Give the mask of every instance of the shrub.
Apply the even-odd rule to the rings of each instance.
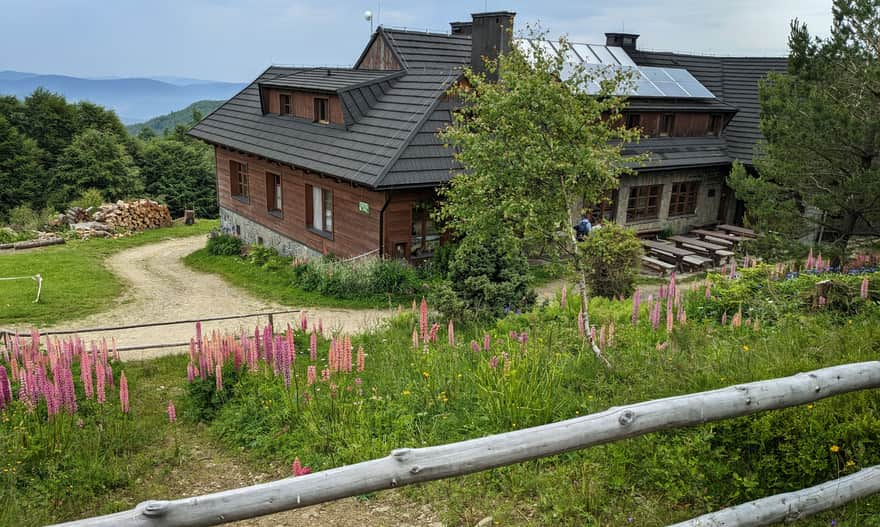
[[[582,263],[586,272],[586,280],[593,294],[612,299],[620,295],[629,296],[633,291],[642,253],[641,244],[633,232],[619,225],[612,223],[604,223],[600,228],[594,229],[588,237],[580,244],[582,252]]]
[[[242,242],[240,239],[230,235],[221,234],[209,237],[209,238],[206,248],[209,254],[216,256],[237,256],[241,255],[242,246]]]
[[[25,205],[21,205],[12,209],[9,213],[9,223],[10,227],[17,231],[34,230],[40,230],[48,223],[49,217],[53,215],[52,209],[47,209],[37,212]]]
[[[435,305],[447,316],[461,320],[497,317],[502,316],[506,310],[526,310],[534,304],[536,295],[529,285],[528,263],[517,240],[510,238],[495,237],[484,240],[474,237],[469,237],[462,240],[452,259],[447,277],[437,288]]]
[[[79,207],[85,209],[91,208],[96,209],[100,207],[105,201],[101,192],[97,189],[93,188],[89,188],[80,194],[78,198],[70,203],[70,206],[75,207]]]
[[[264,266],[271,258],[279,256],[277,250],[272,248],[259,245],[253,245],[249,248],[248,255],[248,261],[252,264],[259,266]]]

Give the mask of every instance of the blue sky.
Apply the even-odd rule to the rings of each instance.
[[[731,55],[784,55],[789,23],[795,17],[808,23],[813,33],[826,35],[831,22],[830,0],[582,0],[578,1],[452,0],[441,1],[383,0],[352,1],[286,0],[0,0],[0,71],[5,69],[84,76],[135,76],[166,75],[236,81],[250,80],[269,64],[324,65],[349,65],[357,58],[369,36],[369,23],[363,20],[363,11],[372,10],[383,25],[446,31],[450,20],[468,20],[471,13],[487,9],[516,11],[518,29],[528,22],[537,22],[552,35],[567,34],[575,41],[604,42],[603,32],[624,30],[641,34],[640,48]]]

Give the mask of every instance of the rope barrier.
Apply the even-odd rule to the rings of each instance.
[[[0,281],[24,280],[27,279],[33,280],[37,282],[37,293],[36,298],[32,303],[38,303],[40,299],[41,295],[42,285],[43,280],[41,274],[37,274],[32,276],[12,277],[0,277]]]

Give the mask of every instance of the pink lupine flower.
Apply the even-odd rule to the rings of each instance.
[[[365,354],[362,346],[359,346],[357,353],[357,359],[356,357],[357,365],[357,372],[363,372],[365,367]]]
[[[78,418],[76,422],[77,427],[81,429],[84,428],[84,420],[83,422],[82,418]]]
[[[421,341],[424,342],[428,342],[428,306],[426,301],[423,296],[420,306],[419,315],[419,325]]]
[[[314,362],[317,360],[317,334],[313,330],[310,336],[310,360]]]
[[[668,347],[669,343],[668,341],[663,341],[665,342],[659,343],[656,345],[656,349],[659,351],[663,351],[664,350]]]
[[[417,310],[416,300],[414,298],[412,301],[412,307],[411,309],[414,314]]]
[[[591,342],[596,342],[596,330],[595,326],[591,326],[589,331],[590,341]]]
[[[450,319],[448,323],[447,333],[448,341],[449,346],[454,347],[455,345],[455,337],[453,320]]]
[[[169,400],[168,406],[167,407],[167,411],[169,422],[174,423],[177,419],[175,405],[174,407],[173,401]]]
[[[419,346],[419,336],[418,331],[415,327],[413,330],[412,336],[412,340],[413,348],[417,349]]]
[[[313,384],[317,381],[317,371],[315,365],[309,365],[307,368],[307,385],[311,386]]]
[[[667,298],[666,307],[666,332],[672,332],[674,325],[673,308],[673,304],[674,298]]]
[[[724,311],[722,317],[721,321],[721,325],[726,325],[728,317],[727,311]]]
[[[561,292],[560,301],[561,308],[565,308],[567,304],[567,289],[566,285],[563,285],[562,288]]]
[[[223,391],[222,367],[221,363],[217,363],[215,367],[215,387],[217,392]]]
[[[742,313],[741,309],[737,311],[737,312],[733,317],[731,321],[731,326],[736,328],[741,327],[742,323]]]
[[[684,326],[687,322],[687,318],[686,311],[683,304],[679,304],[677,318],[680,325]]]
[[[103,361],[99,359],[96,365],[96,390],[97,400],[99,404],[103,404],[106,400],[106,393],[105,389],[106,381],[106,375]]]
[[[674,270],[671,274],[669,283],[668,288],[668,295],[674,297],[675,297],[677,289],[676,282],[676,275]]]
[[[825,265],[823,261],[821,253],[820,252],[817,258],[816,257],[815,269],[819,271],[821,271],[825,269]]]
[[[750,267],[750,258],[749,254],[746,254],[744,258],[743,266],[746,268]]]
[[[860,288],[860,298],[865,299],[867,299],[869,295],[869,282],[867,278],[863,278]]]
[[[478,353],[480,352],[480,346],[478,342],[474,340],[471,340],[470,345],[471,348],[473,352]]]
[[[579,334],[582,338],[585,334],[585,321],[582,308],[578,314],[577,321],[577,325]]]
[[[301,331],[306,332],[308,328],[308,323],[307,314],[305,311],[301,313],[300,322]]]
[[[2,410],[6,405],[12,401],[11,384],[9,380],[6,368],[2,365],[0,365],[0,410]]]
[[[489,367],[493,369],[497,368],[497,367],[499,360],[498,356],[492,356],[488,363]]]
[[[432,342],[436,342],[439,329],[439,324],[435,323],[434,323],[429,331],[429,333],[428,340]]]
[[[814,265],[813,248],[811,247],[809,251],[807,259],[805,263],[805,269],[813,269]]]
[[[129,401],[129,392],[127,380],[123,371],[121,374],[119,383],[120,395],[120,400],[121,408],[123,413],[128,414],[130,410]]]
[[[318,320],[318,333],[322,335],[322,337],[324,333],[322,320],[320,317]]]
[[[483,350],[487,352],[490,348],[491,341],[490,340],[490,335],[488,334],[484,334],[483,343]]]
[[[293,477],[297,477],[311,473],[311,468],[303,466],[300,461],[298,457],[296,457],[292,464],[292,471]]]
[[[331,373],[329,369],[325,368],[326,369],[322,369],[321,374],[322,381],[329,381],[330,379],[330,373]]]
[[[640,289],[636,288],[633,295],[633,304],[631,320],[633,325],[636,325],[638,321],[639,311],[641,300],[641,294]]]

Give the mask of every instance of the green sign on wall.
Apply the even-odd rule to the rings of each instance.
[[[370,210],[369,204],[366,202],[359,202],[358,207],[358,211],[361,213],[365,214],[369,214]]]

